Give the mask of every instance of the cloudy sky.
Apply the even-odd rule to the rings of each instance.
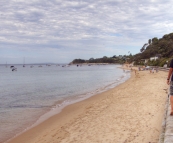
[[[25,56],[25,63],[40,63],[44,62],[63,63],[68,63],[77,58],[86,59],[106,56],[110,57],[114,55],[121,55],[128,54],[128,50],[133,54],[139,53],[140,49],[144,43],[148,42],[148,39],[155,37],[161,38],[162,36],[173,32],[173,1],[157,0],[0,0],[0,64],[11,63],[22,63]]]

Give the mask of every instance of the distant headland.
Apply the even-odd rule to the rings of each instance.
[[[69,64],[74,64],[93,63],[113,63],[120,64],[129,63],[133,63],[134,65],[159,66],[161,67],[169,65],[170,61],[173,57],[173,33],[169,33],[171,34],[166,34],[161,38],[159,39],[156,37],[153,38],[148,40],[148,42],[143,45],[141,49],[139,49],[140,52],[134,55],[133,56],[129,50],[128,55],[119,55],[117,56],[115,55],[111,57],[104,56],[103,58],[99,58],[93,59],[95,58],[90,58],[89,60],[79,59],[75,59]]]

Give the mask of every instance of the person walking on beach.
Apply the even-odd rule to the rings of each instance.
[[[170,68],[168,74],[167,80],[167,84],[170,85],[170,101],[171,107],[171,111],[170,115],[173,116],[173,75],[172,77],[173,69],[173,59],[172,59],[170,64]]]
[[[152,70],[152,73],[154,73],[154,67]]]
[[[135,74],[136,76],[137,73],[136,68],[135,70],[134,68]]]

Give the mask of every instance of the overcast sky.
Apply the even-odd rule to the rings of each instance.
[[[86,59],[93,58],[97,58],[105,56],[110,57],[114,55],[127,55],[129,50],[133,55],[140,52],[140,48],[151,38],[156,37],[161,38],[162,36],[173,32],[173,1],[157,0],[0,0],[0,64],[10,63],[23,63],[24,56],[26,63],[39,63],[43,62],[64,63],[68,63],[77,58]]]

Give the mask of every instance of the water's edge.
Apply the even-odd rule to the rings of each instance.
[[[73,97],[65,98],[64,100],[58,101],[50,108],[46,110],[45,111],[42,115],[38,117],[38,118],[22,131],[16,134],[15,136],[11,137],[3,143],[7,143],[16,137],[20,135],[30,129],[38,125],[53,116],[59,114],[62,110],[63,109],[68,106],[87,99],[100,93],[102,93],[111,89],[116,88],[116,86],[117,86],[125,82],[129,79],[130,79],[131,75],[129,70],[126,70],[126,76],[124,76],[119,79],[118,79],[113,83],[99,89],[96,89],[96,90],[89,93],[86,93],[82,95],[77,95]]]

